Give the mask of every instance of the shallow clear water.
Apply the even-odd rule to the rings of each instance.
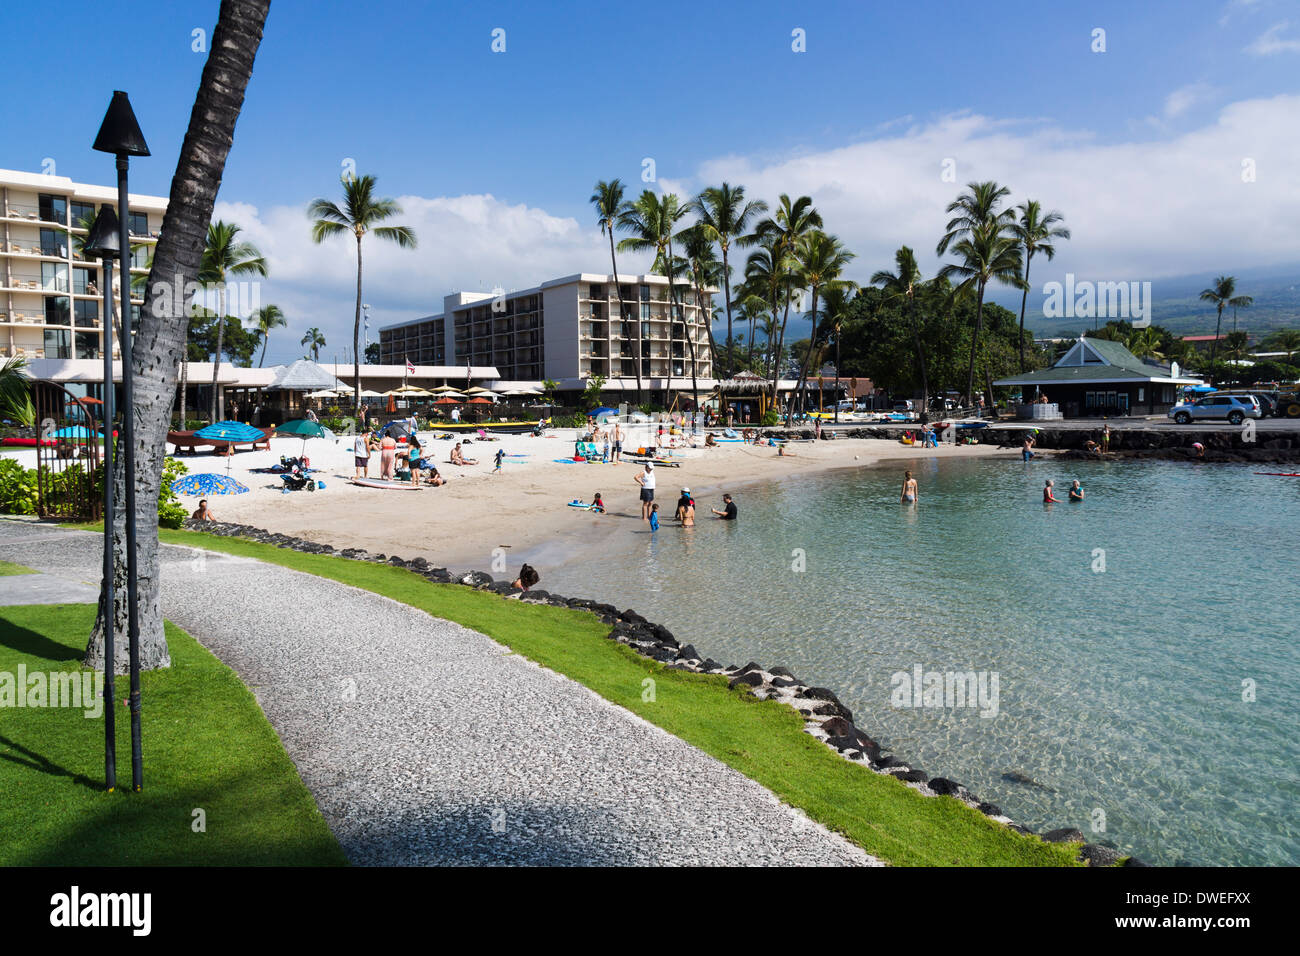
[[[1300,478],[1257,477],[1250,467],[1122,462],[927,461],[911,463],[922,493],[916,508],[898,505],[903,465],[770,483],[737,492],[741,521],[726,524],[703,517],[720,502],[702,500],[700,526],[682,530],[669,522],[654,536],[627,519],[628,535],[610,552],[546,570],[543,587],[632,607],[723,663],[784,664],[802,679],[835,689],[862,728],[932,775],[951,776],[1033,829],[1071,825],[1157,864],[1300,864],[1300,721],[1295,696],[1300,690],[1300,610],[1296,550],[1300,535]],[[924,671],[989,672],[999,676],[996,717],[970,707],[894,707],[892,674]],[[1059,495],[1078,477],[1088,493],[1083,504],[1041,504],[1042,484],[1050,476]],[[1023,774],[1051,790],[1006,780],[1003,773]],[[663,508],[671,512],[676,497],[665,489]],[[1256,700],[1242,700],[1249,680]],[[795,572],[799,548],[807,569]]]

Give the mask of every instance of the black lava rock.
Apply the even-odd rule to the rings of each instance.
[[[768,672],[776,676],[792,679],[795,677],[790,670],[782,666],[777,666],[770,669]]]
[[[481,589],[489,587],[494,581],[493,577],[488,573],[479,571],[469,571],[458,577],[458,583],[475,588]]]
[[[740,685],[747,685],[751,687],[756,687],[762,684],[763,680],[760,674],[750,672],[739,675],[730,680],[729,687],[734,688]]]
[[[987,802],[981,802],[977,807],[978,811],[988,816],[994,817],[1003,815],[1001,808],[994,804]]]
[[[924,784],[929,780],[928,775],[922,770],[918,768],[907,769],[893,774],[897,778],[904,781],[920,783]]]
[[[1084,843],[1086,839],[1082,832],[1074,828],[1059,828],[1047,832],[1042,836],[1043,840],[1054,843],[1065,842],[1073,842]]]
[[[1107,867],[1116,865],[1121,858],[1121,854],[1115,849],[1097,844],[1086,844],[1080,849],[1079,858],[1085,861],[1091,867]]]
[[[645,624],[648,623],[646,619],[630,609],[621,612],[623,620],[633,623]]]
[[[836,716],[841,717],[847,721],[852,722],[853,718],[851,711],[846,707],[837,701],[829,701],[821,704],[813,708],[812,713],[818,716]],[[798,696],[807,697],[806,693]]]
[[[970,796],[970,792],[962,785],[948,778],[938,777],[931,779],[929,783],[930,788],[940,795],[948,795],[960,798]]]
[[[834,716],[822,723],[822,730],[832,737],[849,736],[853,734],[854,728],[852,724],[843,717]]]
[[[700,656],[693,645],[688,644],[680,647],[678,654],[679,658],[694,659],[700,659]]]

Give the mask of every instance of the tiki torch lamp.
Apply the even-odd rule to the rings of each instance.
[[[149,150],[125,92],[115,91],[93,146],[95,150],[114,154],[116,158],[119,220],[121,359],[122,364],[123,406],[122,446],[125,483],[125,520],[127,559],[128,635],[130,666],[130,702],[132,753],[132,787],[137,793],[143,787],[141,737],[138,596],[136,544],[136,514],[132,334],[128,175],[129,157],[134,156],[150,156]]]
[[[114,395],[112,357],[112,288],[113,260],[119,256],[119,221],[111,205],[104,203],[91,227],[83,251],[88,258],[100,258],[102,265],[103,316],[101,322],[103,338],[104,391],[102,409],[104,432],[104,546],[103,561],[105,685],[105,766],[107,791],[112,792],[116,787],[114,656],[114,572],[113,549],[114,499],[113,467],[114,447],[113,443]]]

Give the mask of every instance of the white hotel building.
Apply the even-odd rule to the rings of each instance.
[[[117,188],[76,183],[66,177],[0,169],[0,358],[22,354],[30,360],[102,359],[103,338],[101,273],[99,259],[89,260],[76,253],[77,238],[87,235],[77,222],[94,218],[101,204],[117,205]],[[131,194],[129,198],[128,224],[132,238],[131,273],[141,276],[158,237],[167,204],[166,198]],[[137,314],[144,300],[132,297],[133,311]],[[118,288],[118,274],[115,269],[114,285]]]
[[[582,273],[549,280],[533,288],[503,293],[458,292],[444,297],[442,313],[380,328],[380,363],[400,365],[409,359],[414,365],[495,367],[502,382],[538,385],[545,379],[557,380],[562,391],[582,390],[590,377],[603,376],[605,391],[635,390],[638,322],[640,327],[642,386],[649,392],[688,392],[692,386],[692,361],[700,390],[714,387],[705,312],[696,305],[694,289],[678,278],[679,307],[670,301],[666,276],[619,274],[626,319],[620,318],[618,289],[612,275]],[[716,289],[707,289],[709,307]]]

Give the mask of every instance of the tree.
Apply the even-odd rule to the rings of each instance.
[[[677,203],[677,196],[672,196],[671,209],[666,195],[663,200],[651,190],[645,190],[635,202],[624,203],[615,227],[632,235],[619,241],[617,245],[620,251],[654,252],[655,258],[650,271],[661,274],[669,274],[671,269],[669,245],[673,229],[684,211]],[[642,355],[641,322],[639,317],[635,323],[635,359],[637,366],[639,396]]]
[[[134,417],[136,451],[137,551],[139,661],[144,670],[170,665],[159,597],[160,590],[157,510],[165,453],[165,440],[189,318],[184,289],[197,280],[206,232],[268,12],[270,0],[223,0],[174,176],[139,323],[134,334],[132,356],[134,387],[133,406],[122,411]],[[113,529],[115,599],[112,608],[106,606],[101,592],[97,621],[84,658],[87,667],[104,670],[103,620],[111,612],[119,633],[127,633],[126,513],[118,510]],[[125,456],[118,456],[112,478],[119,502],[125,500]],[[126,669],[127,641],[115,642],[115,669]]]
[[[29,427],[34,424],[35,413],[31,398],[29,380],[23,370],[28,366],[25,356],[13,356],[4,361],[0,366],[0,416],[12,419],[22,425]]]
[[[1293,355],[1300,350],[1300,330],[1281,330],[1270,335],[1264,344],[1268,350],[1282,351],[1286,353],[1286,364],[1293,364]]]
[[[1017,240],[1007,234],[1014,214],[1009,210],[998,211],[998,205],[1010,191],[994,182],[968,183],[968,190],[947,207],[946,211],[958,213],[949,222],[936,250],[939,255],[947,253],[950,247],[961,262],[942,266],[939,276],[946,279],[956,276],[961,280],[954,290],[957,295],[976,294],[977,304],[974,332],[971,340],[966,392],[966,401],[974,401],[974,372],[982,325],[985,290],[991,280],[1021,288],[1021,258]]]
[[[226,280],[229,276],[252,275],[266,276],[266,260],[255,245],[237,238],[242,230],[233,223],[218,220],[208,225],[207,240],[203,248],[203,261],[199,268],[199,282],[217,287],[217,349],[212,361],[212,421],[220,421],[226,417],[226,390],[217,387],[217,377],[221,369],[222,342],[226,328]]]
[[[921,274],[911,247],[901,246],[895,254],[896,272],[881,270],[873,274],[870,280],[871,284],[882,287],[888,298],[905,300],[912,327],[918,368],[921,383],[922,409],[929,409],[929,392],[925,353],[921,337],[920,324],[916,316],[915,299],[922,281]]]
[[[1020,371],[1025,371],[1024,346],[1024,320],[1029,288],[1029,272],[1032,259],[1035,254],[1042,253],[1050,262],[1055,254],[1054,239],[1070,239],[1070,230],[1059,224],[1064,222],[1063,214],[1054,210],[1044,214],[1038,201],[1028,200],[1017,206],[1021,216],[1012,225],[1013,234],[1019,243],[1024,262],[1022,301],[1020,313]]]
[[[381,354],[381,350],[380,343],[375,342],[366,346],[364,354],[366,364],[380,364]]]
[[[1162,352],[1164,334],[1162,330],[1154,326],[1150,326],[1140,329],[1132,329],[1125,343],[1130,352],[1138,358],[1152,358],[1161,359],[1165,358]]]
[[[313,327],[308,329],[302,338],[300,344],[308,346],[308,350],[313,361],[318,361],[320,348],[324,347],[327,343],[323,334],[318,327]]]
[[[733,377],[735,372],[731,343],[733,337],[729,255],[730,246],[733,241],[741,248],[757,242],[756,237],[745,234],[750,222],[768,209],[767,204],[760,200],[745,201],[744,186],[732,186],[724,181],[720,186],[705,188],[688,206],[688,211],[698,214],[700,227],[708,241],[718,243],[721,254],[721,270],[723,282],[727,324],[727,378]]]
[[[770,319],[765,338],[766,345],[764,361],[765,376],[770,375],[773,364],[773,350],[776,345],[777,317],[782,296],[788,297],[792,287],[793,268],[788,258],[783,252],[783,243],[780,233],[770,229],[758,242],[759,248],[748,257],[745,268],[745,287],[754,289],[754,294],[763,296],[770,308]]]
[[[847,250],[838,239],[819,230],[813,230],[804,235],[796,246],[794,257],[798,264],[801,286],[809,290],[811,295],[811,315],[813,319],[811,338],[812,345],[805,356],[799,379],[799,400],[802,407],[810,360],[815,353],[818,339],[817,308],[819,294],[834,289],[851,289],[856,285],[841,278],[844,268],[856,255]],[[793,405],[787,412],[787,426],[793,414]]]
[[[792,202],[787,194],[780,194],[775,214],[757,224],[755,236],[759,242],[769,238],[775,240],[770,249],[771,267],[781,275],[778,285],[784,300],[784,311],[779,331],[776,352],[778,356],[782,353],[791,304],[801,290],[794,255],[799,241],[808,233],[823,226],[822,217],[813,206],[810,196],[802,196]],[[776,361],[773,368],[772,401],[776,403],[781,362]]]
[[[594,375],[588,378],[582,395],[583,407],[588,408],[599,404],[601,399],[601,393],[606,380],[604,376],[598,375]]]
[[[747,283],[739,288],[735,304],[736,310],[736,323],[748,325],[748,341],[745,365],[746,369],[752,371],[754,362],[753,356],[756,330],[766,316],[767,303],[762,295],[751,290],[751,286]]]
[[[186,353],[188,362],[211,362],[216,353],[218,333],[218,314],[195,304],[191,309],[190,327],[188,331]],[[223,323],[224,329],[223,354],[237,367],[250,367],[252,358],[261,344],[259,335],[255,330],[245,329],[237,316],[226,316]]]
[[[1211,347],[1210,364],[1214,365],[1217,358],[1217,349],[1220,337],[1222,316],[1225,306],[1250,305],[1254,298],[1247,296],[1236,296],[1235,277],[1221,275],[1215,279],[1214,284],[1200,293],[1199,299],[1215,304],[1217,313],[1215,337]]]
[[[354,413],[360,415],[360,343],[362,304],[362,240],[369,231],[382,240],[396,243],[402,249],[415,249],[417,244],[415,233],[408,226],[380,226],[376,224],[402,214],[401,206],[392,199],[374,197],[376,177],[347,175],[341,181],[344,188],[344,204],[342,208],[327,199],[319,198],[310,203],[308,214],[314,220],[311,234],[313,242],[318,244],[329,238],[349,232],[355,236],[357,252],[357,277],[353,343],[354,371]]]
[[[836,399],[835,412],[835,423],[839,422],[839,393],[841,374],[841,342],[843,326],[848,317],[848,307],[851,297],[852,283],[841,283],[827,287],[823,296],[823,321],[827,327],[827,340],[834,339],[835,347],[835,395]],[[814,315],[814,324],[818,319]]]
[[[602,235],[607,235],[610,243],[611,265],[619,306],[620,322],[624,328],[629,320],[618,273],[614,239],[614,232],[624,212],[626,205],[624,198],[625,189],[619,178],[608,181],[598,181],[589,200],[596,209]],[[643,402],[639,330],[635,340],[636,403],[639,407]]]
[[[699,222],[678,233],[683,243],[687,265],[692,275],[697,309],[701,317],[706,318],[706,325],[711,325],[707,288],[716,282],[721,266],[713,252],[712,238]],[[699,402],[694,331],[688,323],[683,323],[684,334],[690,351],[693,411],[699,411]],[[716,352],[711,351],[712,361],[717,362]]]
[[[263,366],[269,334],[273,329],[287,327],[287,319],[280,307],[274,304],[268,304],[253,312],[251,318],[262,342],[262,350],[258,364],[259,368]]]

